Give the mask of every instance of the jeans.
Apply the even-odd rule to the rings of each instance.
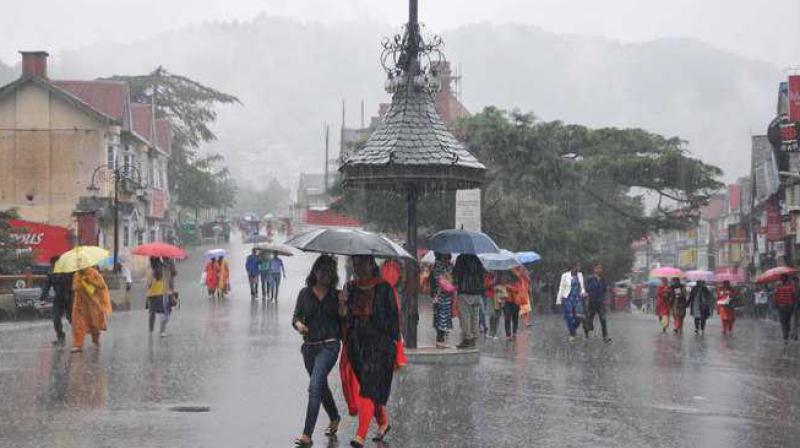
[[[269,293],[269,297],[277,301],[281,279],[281,273],[271,273],[270,276],[269,289],[270,287]]]
[[[697,317],[694,318],[695,326],[695,331],[705,331],[705,329],[707,318]]]
[[[264,272],[260,273],[260,281],[262,294],[262,298],[266,298],[268,290],[270,287],[270,274],[267,272]]]
[[[476,339],[477,330],[478,324],[479,304],[481,297],[480,295],[464,294],[458,294],[459,306],[459,315],[462,331],[463,338],[462,339],[466,341]]]
[[[149,320],[149,331],[153,333],[156,315],[158,310],[163,310],[160,326],[160,332],[165,334],[168,321],[169,321],[169,295],[164,295],[156,298],[150,297],[148,298]],[[161,300],[161,308],[152,303],[157,300]]]
[[[788,340],[790,335],[791,320],[793,315],[794,309],[794,305],[777,305],[778,315],[779,313],[779,319],[782,331],[782,335],[784,340]]]
[[[582,319],[582,304],[581,299],[570,299],[568,298],[563,300],[562,306],[563,310],[563,316],[570,336],[575,337],[577,328],[581,325]]]
[[[486,300],[483,296],[480,298],[479,309],[479,327],[482,332],[486,332],[487,328],[486,315]]]
[[[56,297],[53,302],[52,314],[53,318],[54,329],[58,340],[63,342],[65,339],[65,334],[63,330],[63,316],[69,321],[71,320],[71,300],[63,298]]]
[[[248,275],[251,297],[255,298],[258,294],[259,278],[258,274],[253,275],[249,274]]]
[[[606,316],[607,312],[605,304],[601,302],[588,301],[587,306],[587,316],[584,322],[584,331],[586,336],[594,330],[594,318],[596,314],[599,319],[601,327],[602,335],[604,339],[608,339],[608,333]]]
[[[327,376],[336,364],[340,348],[340,341],[335,341],[320,344],[303,344],[301,350],[305,367],[309,374],[310,378],[308,390],[308,403],[303,434],[311,437],[316,424],[321,403],[331,421],[341,419],[328,382]]]
[[[520,306],[510,302],[506,302],[503,307],[505,332],[507,337],[517,334],[519,323],[519,312]]]
[[[489,321],[490,321],[489,334],[492,336],[496,336],[499,324],[499,321],[501,313],[501,309],[495,309],[492,307],[490,316]]]

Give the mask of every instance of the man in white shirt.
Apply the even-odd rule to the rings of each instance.
[[[585,317],[585,313],[583,300],[587,295],[583,276],[580,270],[580,262],[575,262],[572,266],[571,270],[562,274],[556,303],[562,305],[564,319],[570,336],[570,342],[574,342],[576,338],[576,331]]]

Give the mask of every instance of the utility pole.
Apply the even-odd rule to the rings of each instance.
[[[329,127],[328,123],[325,123],[325,144],[324,179],[324,191],[326,195],[328,194],[329,184]]]

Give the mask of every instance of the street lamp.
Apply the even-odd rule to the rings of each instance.
[[[140,189],[145,188],[140,171],[134,166],[126,164],[122,166],[112,169],[109,165],[104,164],[95,168],[92,175],[90,184],[86,189],[95,193],[101,189],[96,183],[98,173],[102,172],[107,173],[112,177],[114,182],[113,211],[113,236],[114,240],[113,245],[113,272],[118,273],[119,232],[119,185],[121,181],[132,183],[133,188]]]

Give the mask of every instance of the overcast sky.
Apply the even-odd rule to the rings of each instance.
[[[476,22],[487,21],[496,23],[515,22],[536,25],[553,32],[603,36],[624,41],[640,41],[663,37],[693,37],[730,51],[773,63],[780,68],[800,65],[800,0],[420,0],[422,21],[436,32]],[[315,21],[360,20],[400,25],[407,15],[407,1],[402,0],[2,0],[0,58],[7,63],[16,63],[18,49],[42,49],[54,52],[100,41],[127,42],[200,22],[216,20],[247,20],[263,12]]]

